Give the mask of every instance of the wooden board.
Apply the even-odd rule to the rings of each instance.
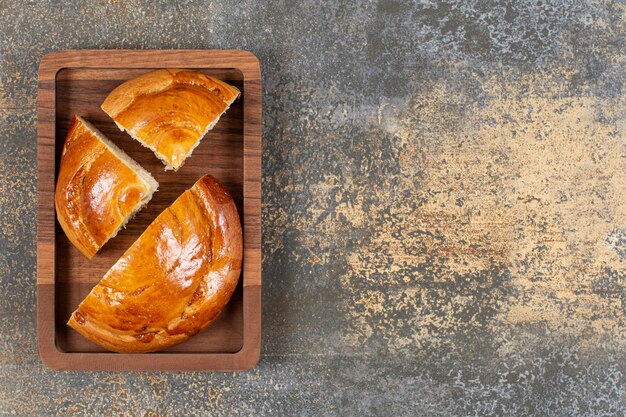
[[[213,370],[228,371],[249,369],[257,363],[260,355],[261,313],[261,85],[259,62],[253,54],[244,51],[212,50],[155,50],[149,51],[113,50],[77,50],[51,53],[42,59],[39,69],[38,128],[38,212],[37,271],[38,301],[37,327],[39,352],[44,364],[52,369],[75,370]],[[238,207],[244,230],[244,250],[243,271],[237,288],[226,308],[214,324],[188,341],[161,352],[146,354],[122,354],[108,352],[85,339],[65,324],[71,313],[99,280],[160,212],[204,174],[212,174],[229,189]],[[61,151],[72,114],[82,115],[151,173],[161,185],[149,204],[117,236],[107,243],[93,259],[89,260],[70,244],[56,220],[53,197]],[[189,68],[217,77],[239,88],[243,93],[205,138],[178,172],[165,172],[163,164],[148,150],[119,130],[115,124],[99,107],[108,93],[124,81],[157,68]]]

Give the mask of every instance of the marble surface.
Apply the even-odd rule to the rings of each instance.
[[[0,415],[138,415],[142,416],[327,415],[576,415],[603,416],[626,414],[626,281],[625,8],[623,2],[562,0],[406,2],[322,2],[308,1],[114,2],[1,1],[0,11]],[[263,76],[263,334],[261,363],[245,373],[106,373],[52,372],[41,365],[36,348],[36,111],[38,62],[49,51],[89,48],[214,48],[250,50],[260,58]]]

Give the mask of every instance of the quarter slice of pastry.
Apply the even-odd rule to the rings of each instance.
[[[242,265],[242,229],[236,206],[226,189],[214,178],[207,175],[196,182],[192,188],[184,192],[171,206],[164,210],[111,268],[70,317],[68,325],[93,342],[111,351],[131,353],[161,350],[184,341],[196,334],[215,320],[229,300],[237,285]]]
[[[153,151],[157,157],[161,159],[168,169],[178,170],[208,132],[213,128],[220,118],[240,94],[238,89],[220,80],[195,71],[179,69],[163,69],[150,72],[125,82],[113,90],[105,100],[101,107],[116,123],[120,129],[125,131],[136,140]]]
[[[151,198],[158,187],[158,183],[150,174],[88,122],[78,116],[73,116],[63,148],[55,192],[55,206],[58,220],[69,240],[86,256],[91,259],[101,247],[119,231]]]

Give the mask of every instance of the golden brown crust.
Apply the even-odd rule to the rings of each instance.
[[[158,351],[184,341],[209,325],[221,312],[235,290],[241,270],[243,249],[241,224],[235,204],[226,189],[214,177],[204,176],[191,189],[186,191],[168,208],[162,212],[107,273],[71,316],[68,324],[85,337],[109,350],[129,353]]]
[[[73,116],[63,148],[55,193],[55,206],[58,220],[69,240],[86,256],[91,259],[95,254],[118,229],[126,218],[149,192],[149,185],[105,146],[88,128],[81,118]]]
[[[135,138],[154,151],[165,162],[175,169],[183,165],[185,159],[212,125],[216,123],[220,116],[240,94],[238,89],[220,80],[195,71],[179,69],[164,69],[150,72],[125,82],[112,91],[101,106],[104,111],[122,128]]]

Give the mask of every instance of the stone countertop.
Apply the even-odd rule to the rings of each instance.
[[[0,415],[215,415],[624,415],[626,408],[626,234],[625,61],[626,7],[613,1],[424,1],[418,4],[390,1],[330,3],[307,0],[300,2],[215,1],[211,2],[0,2]],[[239,373],[52,372],[41,365],[36,348],[36,111],[38,62],[49,51],[90,48],[214,48],[251,50],[261,61],[264,87],[263,168],[263,334],[261,362],[252,371]]]

